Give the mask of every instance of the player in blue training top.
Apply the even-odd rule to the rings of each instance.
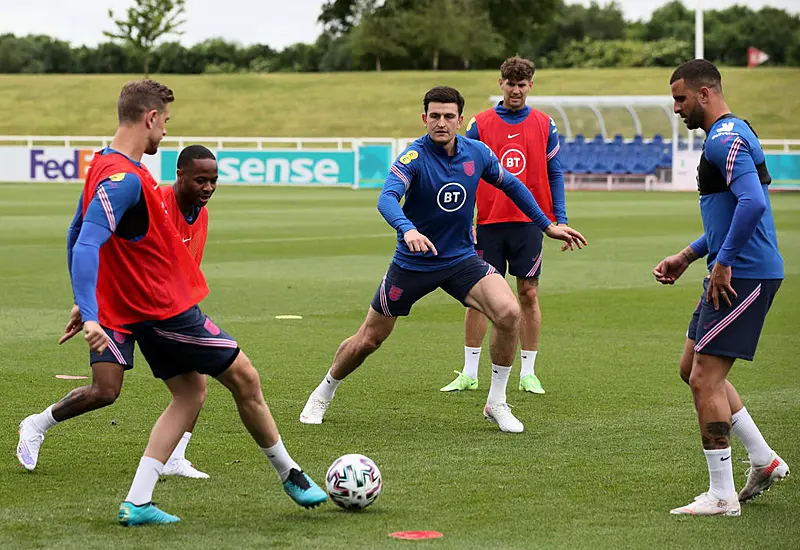
[[[523,424],[512,415],[506,400],[506,387],[516,349],[520,314],[516,298],[502,276],[476,255],[471,231],[477,185],[481,178],[505,192],[548,237],[565,241],[570,249],[587,243],[582,235],[573,229],[551,223],[523,184],[500,165],[498,159],[484,143],[455,136],[463,121],[464,99],[456,89],[436,86],[425,95],[422,119],[427,129],[427,135],[413,142],[392,165],[378,202],[378,209],[389,224],[397,230],[397,245],[393,260],[373,299],[365,321],[356,334],[343,342],[337,350],[330,370],[309,398],[299,420],[307,424],[320,424],[340,381],[356,369],[390,335],[398,316],[408,315],[413,304],[439,287],[466,306],[474,307],[488,317],[494,325],[491,350],[493,376],[484,416],[507,432],[523,432]],[[406,201],[401,209],[400,202],[404,196]]]
[[[752,361],[767,313],[784,276],[783,261],[779,253],[774,222],[770,206],[768,186],[771,180],[757,136],[747,122],[734,116],[723,98],[720,73],[711,62],[699,59],[682,64],[672,75],[671,84],[675,112],[681,116],[689,129],[702,128],[707,134],[698,170],[698,184],[704,234],[678,254],[666,258],[653,269],[656,279],[663,284],[673,284],[694,260],[706,256],[710,275],[704,280],[704,291],[691,319],[680,365],[681,378],[691,386],[710,477],[710,488],[688,505],[671,510],[672,514],[740,516],[740,502],[755,498],[789,473],[788,466],[768,445],[747,411],[735,389],[726,378],[736,358]],[[746,485],[737,495],[733,479],[730,440],[731,429],[740,438],[748,452],[751,465]]]

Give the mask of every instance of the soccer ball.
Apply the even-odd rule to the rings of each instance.
[[[367,457],[359,454],[347,454],[337,459],[329,468],[326,475],[326,488],[331,500],[339,506],[347,510],[358,510],[366,508],[378,498],[382,488],[382,479],[380,471],[374,462]]]

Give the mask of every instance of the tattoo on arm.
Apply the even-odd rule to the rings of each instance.
[[[683,251],[682,249],[681,255],[686,259],[688,263],[692,263],[694,261],[698,259],[698,257],[690,246],[687,246]]]
[[[722,449],[730,447],[730,437],[731,425],[727,422],[711,422],[706,424],[702,436],[703,446],[705,450]]]

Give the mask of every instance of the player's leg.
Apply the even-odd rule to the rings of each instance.
[[[120,507],[118,521],[125,526],[168,523],[178,522],[179,518],[166,513],[152,504],[153,491],[168,459],[184,433],[190,430],[198,415],[206,397],[206,387],[205,378],[197,372],[189,372],[169,377],[165,382],[172,395],[170,403],[153,426],[147,446],[141,459],[128,494]]]
[[[185,455],[187,447],[191,439],[195,427],[199,418],[198,414],[188,431],[184,433],[165,465],[162,476],[173,476],[190,478],[195,479],[207,479],[211,476],[195,468],[194,464],[187,459]]]
[[[492,378],[484,414],[486,419],[497,423],[502,431],[518,433],[524,430],[522,423],[514,417],[506,400],[506,390],[517,345],[519,325],[519,306],[513,293],[503,277],[496,273],[495,269],[475,257],[464,264],[463,268],[442,287],[445,291],[486,315],[493,324],[490,348],[492,364]]]
[[[300,416],[300,422],[307,424],[321,424],[329,406],[341,381],[360,366],[368,356],[376,351],[389,335],[393,329],[398,316],[387,316],[375,310],[371,304],[364,322],[355,334],[342,342],[335,353],[332,365],[326,375],[318,386],[309,397]]]
[[[478,369],[482,348],[488,324],[488,319],[483,313],[471,307],[467,307],[465,314],[465,332],[464,365],[462,371],[455,371],[458,377],[439,391],[447,392],[478,389]],[[506,224],[491,224],[487,225],[478,225],[476,229],[477,242],[475,247],[478,257],[494,267],[501,275],[505,276],[506,260],[503,226]]]
[[[314,507],[326,501],[326,495],[290,456],[282,440],[274,419],[263,397],[259,375],[247,356],[243,352],[239,352],[232,364],[216,376],[217,380],[230,390],[236,404],[241,420],[261,450],[271,463],[287,494],[298,504],[307,508]]]
[[[690,342],[695,341],[694,354],[688,379],[694,398],[711,480],[709,490],[687,506],[674,509],[671,513],[699,515],[740,515],[740,495],[736,495],[732,474],[729,442],[733,409],[742,405],[734,387],[726,381],[727,374],[736,358],[752,361],[765,317],[779,284],[763,281],[733,279],[732,284],[738,295],[730,307],[723,307],[717,310],[703,297],[695,312],[688,333],[681,366],[682,378],[686,376]],[[766,486],[784,477],[789,468],[775,454],[777,462],[765,478]],[[743,420],[743,415],[736,418]]]
[[[300,422],[307,424],[321,424],[340,382],[353,371],[357,369],[370,354],[374,353],[391,333],[399,316],[407,316],[414,303],[437,288],[441,274],[437,272],[420,272],[403,269],[392,261],[374,296],[365,319],[357,333],[341,343],[336,352],[331,366],[325,377],[310,395],[300,415]]]
[[[51,405],[40,413],[28,416],[19,424],[19,437],[16,455],[21,465],[28,470],[33,470],[37,466],[39,451],[47,431],[58,423],[94,410],[113,404],[121,391],[125,370],[132,368],[133,364],[134,340],[132,336],[106,329],[109,339],[109,345],[102,355],[90,352],[90,360],[92,372],[92,381],[90,385],[75,388],[59,401]]]
[[[539,281],[542,265],[543,232],[533,224],[514,224],[509,230],[509,272],[516,277],[517,288],[520,304],[520,348],[521,364],[519,390],[540,394],[545,393],[541,383],[535,372],[535,362],[538,355],[542,318],[539,300]]]

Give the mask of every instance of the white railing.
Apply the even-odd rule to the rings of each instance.
[[[300,150],[313,145],[315,149],[322,145],[334,145],[336,150],[350,149],[357,145],[374,143],[379,144],[391,144],[396,147],[396,138],[358,138],[336,137],[305,138],[291,137],[237,137],[167,136],[161,142],[166,146],[173,145],[179,148],[191,143],[216,144],[216,149],[234,149],[238,147],[252,148],[254,143],[257,149],[263,149],[265,145],[275,144],[284,146],[289,145],[295,149]],[[46,145],[70,147],[91,144],[96,144],[105,147],[113,140],[112,136],[0,136],[0,145],[7,144],[25,145],[29,147]]]

